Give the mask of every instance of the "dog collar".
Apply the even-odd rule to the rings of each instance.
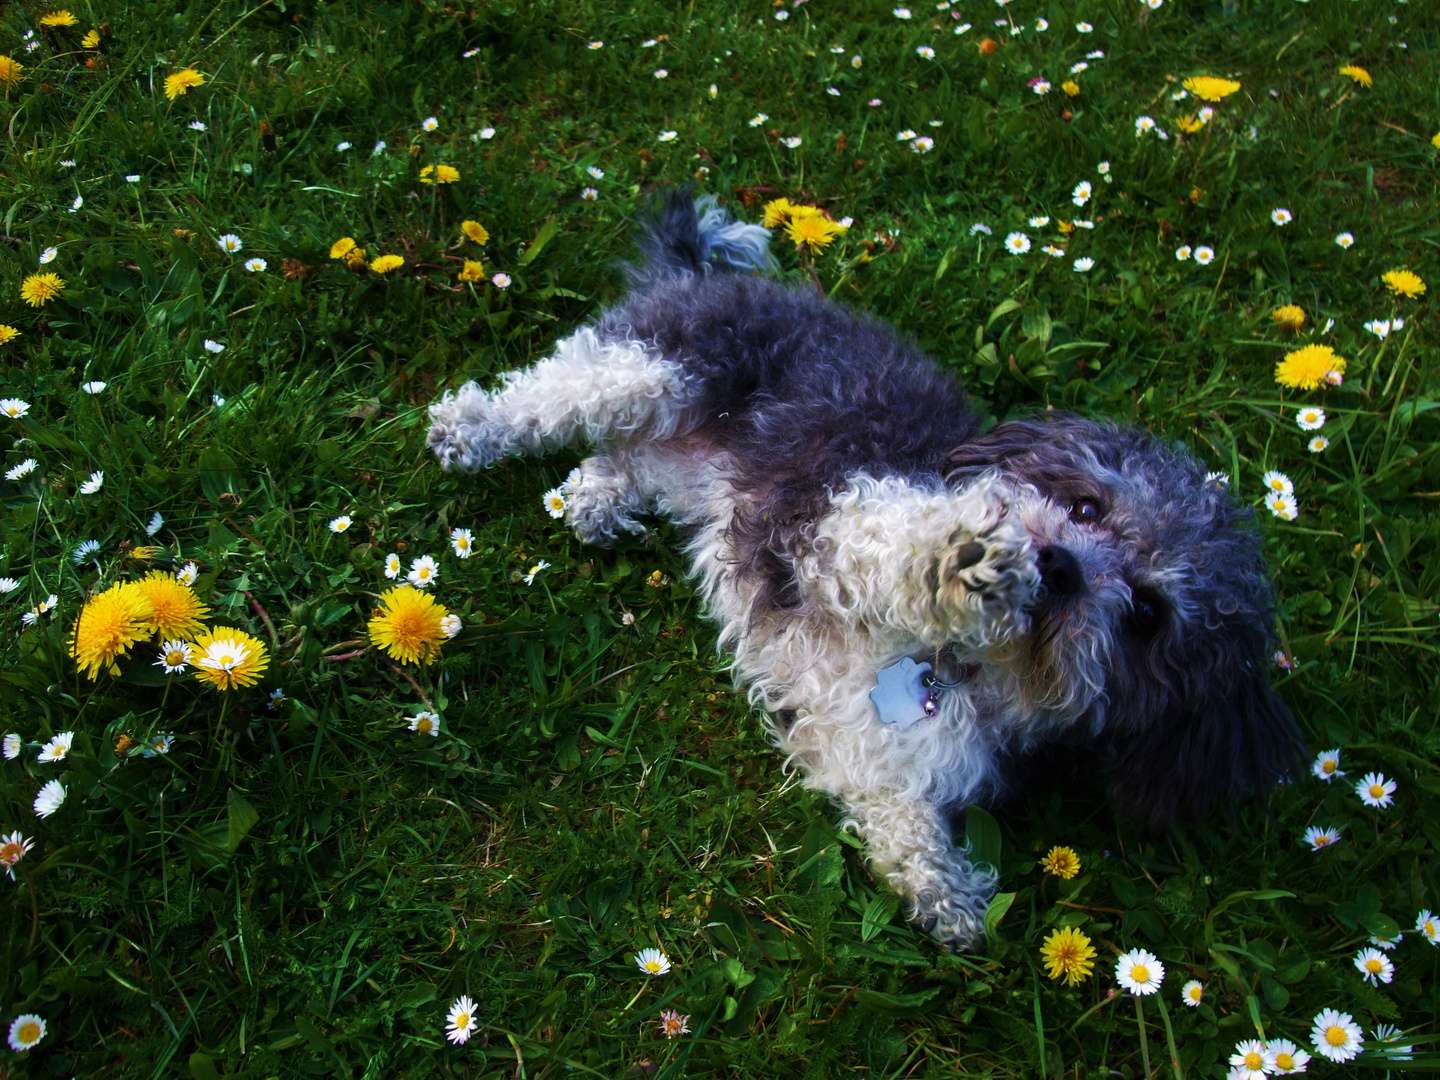
[[[957,688],[961,683],[942,683],[934,676],[932,665],[927,662],[917,662],[909,657],[902,657],[899,661],[878,671],[876,675],[876,686],[869,691],[869,697],[876,706],[882,723],[906,729],[938,712],[938,698],[943,692]]]

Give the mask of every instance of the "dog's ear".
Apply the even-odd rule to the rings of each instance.
[[[1243,662],[1230,671],[1214,671],[1203,687],[1198,686],[1188,695],[1169,698],[1152,716],[1126,718],[1110,730],[1103,756],[1110,777],[1110,795],[1119,810],[1162,830],[1175,823],[1197,819],[1217,802],[1238,800],[1250,793],[1263,794],[1294,774],[1301,761],[1303,742],[1290,710],[1273,692],[1263,671]]]

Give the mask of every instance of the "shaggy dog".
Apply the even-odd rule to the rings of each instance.
[[[1002,792],[1027,761],[1058,745],[1089,747],[1105,771],[1114,803],[1158,829],[1200,814],[1215,801],[1269,788],[1286,775],[1300,746],[1294,720],[1266,682],[1273,611],[1260,540],[1242,509],[1193,457],[1146,432],[1054,412],[980,431],[959,385],[889,328],[819,296],[745,271],[772,267],[768,230],[731,221],[712,199],[666,198],[646,226],[628,298],[558,344],[553,356],[485,391],[471,381],[431,406],[430,445],[446,469],[479,470],[504,457],[585,443],[593,452],[565,485],[568,523],[582,541],[600,544],[643,530],[641,515],[662,513],[686,530],[693,575],[752,701],[767,710],[772,740],[803,770],[807,785],[838,798],[877,871],[912,904],[912,917],[939,940],[963,948],[980,940],[995,875],[953,842],[946,810]]]

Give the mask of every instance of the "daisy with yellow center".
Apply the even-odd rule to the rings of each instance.
[[[115,659],[127,653],[131,646],[152,634],[150,624],[153,614],[149,601],[137,585],[130,583],[117,583],[91,599],[82,610],[72,630],[70,652],[80,669],[92,680],[96,680],[102,667],[115,676],[120,672]]]
[[[1427,285],[1418,275],[1407,269],[1396,269],[1387,272],[1381,276],[1381,280],[1394,294],[1403,295],[1409,298],[1416,298],[1426,292]]]
[[[1368,88],[1373,85],[1373,78],[1367,70],[1355,65],[1345,65],[1338,69],[1339,73],[1348,76],[1361,86]]]
[[[152,608],[147,627],[150,633],[159,633],[164,639],[189,638],[202,632],[204,628],[203,620],[209,616],[210,609],[198,599],[192,589],[183,585],[167,572],[154,570],[134,584]]]
[[[203,85],[206,81],[203,73],[187,67],[167,76],[164,82],[164,92],[168,100],[174,101],[178,97],[187,93],[191,88]]]
[[[1299,1048],[1290,1040],[1277,1039],[1267,1042],[1265,1053],[1265,1066],[1270,1073],[1282,1075],[1307,1072],[1306,1067],[1311,1059],[1311,1055]]]
[[[671,970],[671,965],[668,959],[660,949],[654,948],[648,948],[640,951],[636,956],[636,964],[642,972],[654,976],[666,974]]]
[[[389,254],[378,257],[370,263],[370,269],[377,274],[384,275],[404,265],[404,258],[398,255]]]
[[[353,238],[346,236],[340,238],[332,244],[329,254],[329,258],[333,260],[339,260],[345,258],[350,252],[356,248],[356,242]]]
[[[1202,983],[1193,979],[1186,982],[1181,988],[1182,1002],[1188,1007],[1198,1007],[1201,1003],[1204,996]]]
[[[201,634],[194,640],[195,660],[195,676],[199,681],[209,683],[219,690],[229,690],[254,685],[269,665],[268,653],[263,643],[257,638],[241,630],[227,627],[212,627]]]
[[[438,738],[440,718],[438,714],[430,711],[419,711],[411,720],[409,724],[409,730],[413,732]]]
[[[1241,84],[1232,80],[1209,76],[1198,76],[1185,79],[1182,84],[1184,88],[1203,100],[1210,102],[1218,102],[1241,89]]]
[[[820,215],[793,217],[785,226],[787,235],[797,246],[805,246],[813,253],[823,250],[838,236],[847,231],[844,227]]]
[[[1154,955],[1143,949],[1135,949],[1120,956],[1116,965],[1116,977],[1123,988],[1137,995],[1149,995],[1157,992],[1163,980],[1165,972],[1163,964]]]
[[[1259,1040],[1245,1040],[1237,1045],[1229,1060],[1231,1068],[1230,1080],[1265,1080],[1264,1043]]]
[[[446,1019],[448,1040],[458,1045],[464,1044],[472,1032],[478,1028],[475,1003],[467,996],[462,995],[452,1005]]]
[[[12,1022],[8,1035],[8,1041],[11,1049],[18,1053],[27,1051],[36,1045],[43,1039],[46,1029],[45,1021],[40,1016],[32,1014],[22,1014]]]
[[[463,266],[456,279],[463,283],[477,283],[485,279],[485,275],[482,262],[475,260],[464,260]]]
[[[1332,372],[1342,376],[1348,364],[1344,358],[1336,354],[1330,346],[1312,344],[1289,353],[1276,365],[1275,380],[1278,384],[1291,388],[1309,390],[1319,387]]]
[[[460,179],[460,172],[447,164],[425,166],[420,173],[420,182],[426,184],[446,184],[455,182]]]
[[[16,84],[24,78],[24,66],[9,56],[0,56],[0,81],[8,86]]]
[[[29,305],[36,307],[42,306],[57,297],[66,287],[65,282],[56,273],[31,274],[22,281],[20,292],[21,299]]]
[[[1363,1036],[1360,1028],[1349,1014],[1333,1009],[1324,1009],[1314,1018],[1312,1032],[1312,1044],[1321,1055],[1336,1063],[1342,1063],[1357,1056],[1363,1043]]]
[[[1374,985],[1392,982],[1395,966],[1379,949],[1367,948],[1359,951],[1353,963],[1364,979]]]
[[[193,654],[193,647],[185,641],[179,640],[166,640],[163,645],[154,666],[161,666],[166,674],[175,674],[183,672],[192,662]]]
[[[1047,967],[1047,973],[1052,980],[1064,979],[1066,984],[1073,987],[1093,972],[1093,961],[1097,954],[1088,937],[1074,927],[1067,927],[1051,933],[1042,944],[1041,957]]]
[[[462,232],[472,241],[483,246],[488,242],[489,236],[488,231],[479,222],[467,219],[461,223]]]
[[[66,27],[78,24],[79,19],[68,10],[63,9],[42,15],[38,21],[39,25],[46,27]]]
[[[689,1033],[689,1015],[682,1016],[677,1010],[666,1010],[661,1013],[659,1022],[660,1032],[668,1038],[675,1038]]]
[[[1042,867],[1044,871],[1067,880],[1074,878],[1080,869],[1080,861],[1075,851],[1067,846],[1054,846],[1047,854],[1042,861]]]
[[[1304,310],[1295,304],[1287,304],[1273,309],[1271,317],[1277,326],[1296,332],[1303,327],[1305,320]]]
[[[20,832],[16,831],[6,836],[0,836],[0,866],[3,866],[12,880],[14,879],[13,868],[33,846],[33,842],[23,837]]]
[[[1341,839],[1341,833],[1336,828],[1321,828],[1317,826],[1311,826],[1306,829],[1303,839],[1315,850],[1330,846]]]
[[[428,665],[441,656],[441,644],[447,639],[441,622],[450,612],[429,595],[407,585],[390,589],[380,597],[380,605],[367,625],[371,643],[402,663],[420,661]]]
[[[1366,805],[1382,809],[1389,808],[1394,802],[1393,796],[1397,788],[1396,782],[1388,779],[1382,773],[1368,773],[1356,785],[1356,793]]]
[[[1417,915],[1415,927],[1432,946],[1440,945],[1440,921],[1427,909],[1423,909]]]

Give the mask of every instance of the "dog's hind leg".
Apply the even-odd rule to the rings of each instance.
[[[604,339],[586,327],[558,344],[554,355],[524,371],[507,373],[497,390],[486,392],[471,381],[430,406],[431,424],[427,442],[447,470],[477,471],[504,457],[552,449],[578,442],[596,443],[637,439],[664,440],[681,430],[698,388],[680,365],[664,359],[643,343],[629,339]]]

